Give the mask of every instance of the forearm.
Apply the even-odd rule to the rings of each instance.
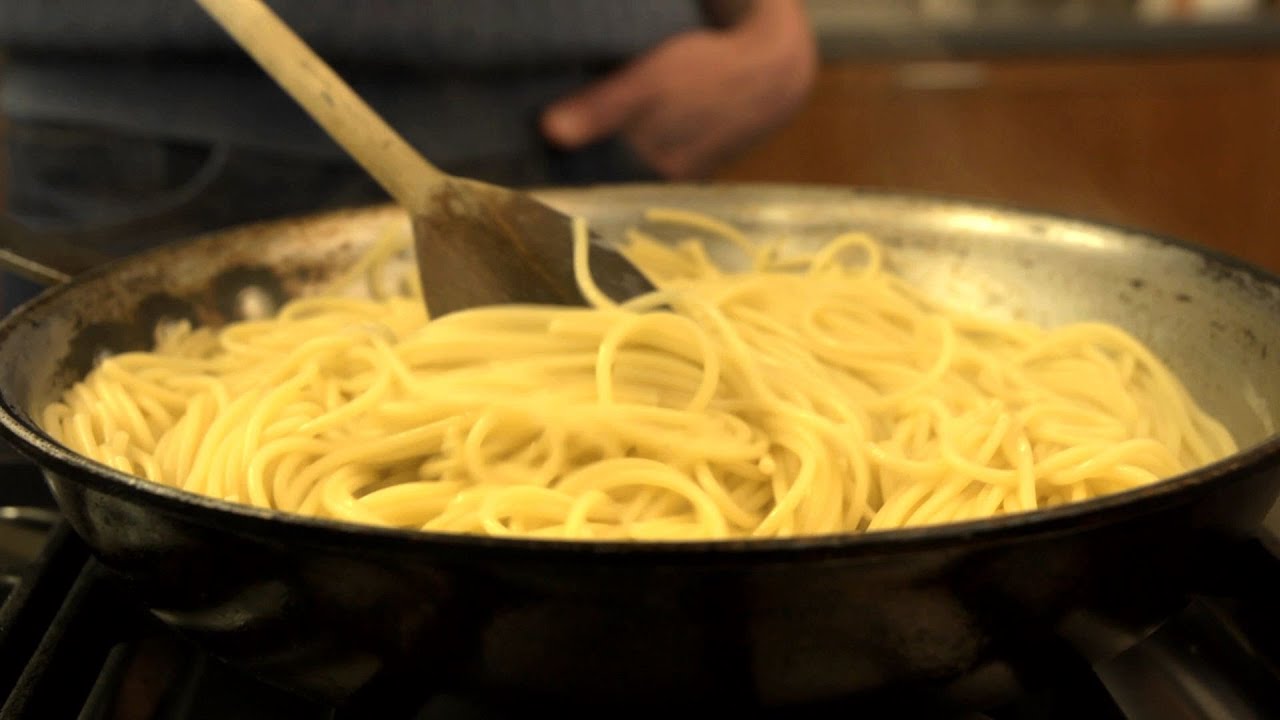
[[[743,18],[748,13],[758,4],[758,0],[700,0],[701,10],[708,23],[717,28],[729,28],[738,24]]]
[[[804,0],[699,0],[703,15],[710,24],[718,28],[737,32],[768,33],[790,36],[808,32],[808,22]]]
[[[777,66],[803,69],[804,74],[811,74],[817,62],[817,49],[804,0],[700,0],[704,13],[712,24],[757,55],[774,58]]]
[[[818,54],[803,0],[702,0],[704,13],[720,13],[717,27],[674,37],[602,81],[550,108],[544,118],[544,131],[555,144],[575,148],[619,132],[639,157],[665,176],[675,178],[703,176],[712,167],[785,121],[804,99],[815,78]],[[741,13],[733,23],[731,13]]]

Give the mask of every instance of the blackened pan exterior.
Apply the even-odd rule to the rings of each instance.
[[[873,230],[887,241],[901,272],[966,303],[1048,322],[1087,316],[1125,324],[1164,355],[1209,409],[1225,419],[1247,449],[1223,463],[1143,490],[1046,512],[941,528],[748,544],[577,544],[439,536],[363,528],[237,507],[127,478],[67,453],[38,432],[29,414],[85,369],[101,350],[140,346],[157,318],[183,314],[211,323],[309,289],[347,266],[395,212],[385,209],[256,227],[135,258],[47,294],[0,327],[0,397],[5,435],[46,468],[60,506],[103,564],[129,578],[139,597],[162,617],[223,657],[290,688],[337,702],[418,701],[439,690],[481,693],[490,698],[643,706],[673,701],[684,692],[720,707],[805,704],[859,696],[978,705],[1005,686],[1005,664],[1026,668],[1068,647],[1096,659],[1120,649],[1180,605],[1190,590],[1210,591],[1215,556],[1261,523],[1280,489],[1271,411],[1280,401],[1280,379],[1266,356],[1280,338],[1280,286],[1268,276],[1208,254],[1118,230],[962,203],[817,189],[667,187],[548,192],[547,198],[608,225],[634,221],[637,209],[658,204],[698,208],[755,228],[774,227],[814,238],[853,226]]]
[[[131,493],[102,492],[84,470],[66,469],[52,477],[60,505],[104,563],[134,581],[138,594],[161,615],[214,652],[279,684],[333,701],[404,698],[411,706],[435,691],[474,692],[486,698],[686,707],[683,693],[719,705],[814,703],[874,692],[876,701],[898,691],[906,701],[959,706],[993,700],[1006,688],[1003,663],[1021,670],[1069,649],[1099,658],[1117,651],[1179,607],[1187,590],[1206,588],[1215,551],[1258,524],[1277,487],[1274,468],[1253,467],[1147,506],[1119,505],[1037,530],[1028,528],[940,541],[923,534],[861,545],[816,543],[772,550],[649,552],[560,548],[556,551],[298,527],[255,518],[229,518],[207,508],[158,505]]]

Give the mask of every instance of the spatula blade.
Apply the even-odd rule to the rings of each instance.
[[[521,192],[469,181],[466,188],[452,182],[435,192],[413,217],[413,229],[423,295],[432,318],[467,308],[498,303],[570,305],[587,305],[574,276],[572,218]],[[593,280],[603,293],[618,303],[653,290],[653,284],[612,245],[593,235],[588,259]]]

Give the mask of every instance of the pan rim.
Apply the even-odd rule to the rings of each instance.
[[[599,557],[709,560],[754,558],[782,560],[813,555],[839,557],[888,554],[931,547],[1044,535],[1108,522],[1117,514],[1131,516],[1183,501],[1190,492],[1212,487],[1247,469],[1268,469],[1280,464],[1280,431],[1219,460],[1141,487],[1058,506],[987,518],[907,528],[775,538],[748,538],[696,540],[585,540],[449,533],[385,527],[300,515],[223,500],[126,474],[83,456],[61,445],[12,405],[7,394],[0,392],[0,434],[41,467],[101,493],[145,501],[147,505],[190,522],[265,534],[275,540],[325,546],[348,545],[350,540],[390,547],[425,547],[462,553],[534,554],[541,560]],[[1008,203],[951,195],[859,186],[749,182],[606,184],[532,188],[534,194],[640,193],[683,188],[707,190],[724,189],[808,193],[825,199],[844,196],[992,211],[1028,221],[1045,221],[1124,235],[1137,242],[1175,248],[1244,275],[1255,282],[1280,290],[1280,275],[1218,249],[1131,226]],[[186,238],[165,247],[172,249],[244,232],[262,233],[331,218],[389,211],[394,205],[385,203],[362,207],[322,211],[243,224]],[[24,303],[0,321],[0,346],[34,308],[54,301],[80,284],[135,261],[143,262],[150,250],[97,267]]]

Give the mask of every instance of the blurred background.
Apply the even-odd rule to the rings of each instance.
[[[1130,226],[1207,245],[1280,273],[1280,0],[808,0],[805,6],[821,59],[811,93],[777,130],[712,172],[719,180],[834,184],[982,199]],[[189,0],[0,0],[0,251],[20,236],[30,248],[61,232],[78,233],[77,264],[83,265],[224,225],[377,197],[378,188],[340,156],[281,92],[249,65]],[[380,0],[376,2],[269,0],[329,59],[394,61],[412,68],[365,65],[352,84],[431,158],[455,173],[513,183],[640,175],[606,144],[577,155],[543,152],[534,112],[587,78],[581,68],[530,70],[529,47],[589,56],[600,33],[562,22],[546,9],[554,3],[615,32],[604,54],[625,57],[645,43],[695,26],[692,0]],[[60,531],[46,554],[46,533],[59,520],[42,479],[28,460],[0,443],[0,601],[29,567],[41,568],[36,591],[23,589],[0,662],[0,717],[126,717],[101,709],[121,697],[162,709],[150,717],[336,717],[291,710],[295,702],[221,670],[212,657],[179,655],[153,636],[151,618],[80,570],[86,552]],[[1277,642],[1273,589],[1192,608],[1140,646],[1095,669],[1075,658],[1024,674],[1048,690],[1023,696],[1002,717],[1175,718],[1275,717]],[[1275,553],[1257,546],[1222,568],[1221,576],[1275,588]],[[42,285],[0,269],[0,315],[36,294]],[[504,73],[473,67],[486,54]],[[491,27],[470,21],[466,14],[490,15]],[[707,0],[719,6],[743,6],[749,0]],[[691,63],[667,69],[684,81]],[[435,31],[437,47],[423,41],[424,31]],[[1269,527],[1280,527],[1278,506]]]
[[[815,89],[801,110],[781,130],[716,172],[719,179],[840,184],[968,196],[1126,224],[1214,246],[1280,271],[1280,247],[1274,228],[1280,194],[1280,6],[1276,0],[808,0],[808,11],[822,58]],[[0,208],[9,195],[10,173],[0,169]]]
[[[809,9],[824,60],[814,94],[799,115],[774,137],[720,173],[722,178],[851,184],[980,197],[1131,225],[1211,245],[1280,271],[1280,181],[1280,13],[1275,2],[1256,0],[810,0]]]

